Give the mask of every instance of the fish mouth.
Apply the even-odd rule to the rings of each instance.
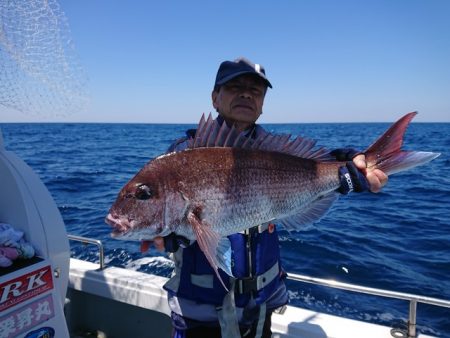
[[[119,237],[124,235],[130,231],[132,227],[128,219],[119,217],[114,217],[110,212],[106,217],[104,221],[112,227],[113,227],[113,230],[111,234],[112,237]]]
[[[110,213],[105,217],[105,222],[113,228],[110,234],[112,238],[124,240],[153,241],[154,237],[160,235],[161,231],[163,227],[161,226],[155,227],[151,226],[147,226],[138,222],[137,220],[124,216],[120,216]]]

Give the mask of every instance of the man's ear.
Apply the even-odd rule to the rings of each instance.
[[[213,90],[211,94],[213,107],[214,107],[216,110],[218,105],[217,103],[218,91],[214,90]]]

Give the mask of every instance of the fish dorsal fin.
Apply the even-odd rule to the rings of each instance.
[[[319,198],[311,203],[303,209],[301,213],[281,219],[277,220],[276,223],[281,224],[286,230],[291,231],[298,231],[302,229],[305,225],[311,224],[321,219],[328,211],[331,207],[334,202],[339,198],[339,194],[335,192],[331,192]]]
[[[333,160],[335,159],[330,155],[328,150],[322,147],[316,147],[316,141],[307,138],[299,137],[292,139],[290,134],[273,134],[266,132],[260,133],[260,135],[255,135],[255,129],[249,133],[240,131],[234,126],[230,127],[224,122],[221,124],[212,118],[211,113],[206,120],[204,113],[199,123],[194,137],[188,142],[188,148],[192,149],[196,148],[215,147],[229,147],[271,151],[283,153],[299,157],[324,161]]]

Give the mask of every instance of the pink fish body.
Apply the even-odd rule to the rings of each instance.
[[[298,230],[304,225],[316,221],[324,215],[338,196],[337,190],[340,186],[338,170],[344,163],[332,160],[327,149],[315,147],[315,142],[299,137],[291,140],[289,136],[268,134],[256,139],[248,138],[233,128],[228,128],[224,122],[221,126],[210,117],[206,122],[202,117],[195,136],[186,150],[162,155],[150,161],[124,186],[105,220],[114,228],[112,235],[117,238],[132,240],[151,240],[157,236],[165,236],[172,232],[197,241],[213,268],[217,271],[218,267],[224,268],[216,253],[227,249],[219,249],[221,238],[263,223],[274,221],[289,230]],[[415,113],[406,114],[365,152],[369,167],[380,168],[388,174],[408,169],[432,160],[440,154],[420,152],[405,152],[400,150],[405,130]]]
[[[117,234],[141,240],[149,239],[147,229],[150,225],[155,232],[153,236],[174,232],[192,239],[197,239],[187,218],[190,213],[208,224],[223,237],[265,222],[290,216],[320,197],[336,190],[339,186],[338,168],[343,164],[336,162],[319,162],[280,153],[248,149],[230,148],[197,148],[161,156],[147,164],[123,189],[111,211],[113,219],[120,217],[129,229],[119,227]],[[151,195],[152,205],[144,198],[139,199],[139,191],[144,186]],[[142,238],[135,238],[138,229],[144,229]],[[153,225],[148,224],[151,219]]]

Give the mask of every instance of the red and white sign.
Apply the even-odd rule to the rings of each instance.
[[[37,296],[48,290],[53,289],[52,269],[49,265],[26,274],[0,284],[0,312],[24,301]]]
[[[53,295],[49,294],[12,312],[7,315],[0,318],[0,338],[8,338],[17,337],[19,334],[31,329],[41,323],[46,322],[51,318],[55,316],[55,311],[52,296]]]

